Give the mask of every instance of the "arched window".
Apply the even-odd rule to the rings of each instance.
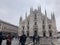
[[[28,31],[29,30],[29,26],[27,26]]]
[[[24,26],[22,26],[22,27],[24,31]]]
[[[27,31],[27,36],[29,36],[29,31]]]
[[[45,25],[43,25],[43,30],[45,30]]]
[[[37,15],[35,13],[35,19],[37,19]]]
[[[43,37],[46,37],[46,31],[43,31]]]
[[[37,22],[35,22],[35,25],[37,25]]]
[[[49,31],[49,36],[52,37],[52,31]]]
[[[45,23],[43,19],[43,25]]]
[[[49,29],[51,29],[51,25],[49,25]]]
[[[28,24],[29,26],[29,22],[28,20]]]

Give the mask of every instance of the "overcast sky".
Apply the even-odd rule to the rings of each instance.
[[[41,6],[43,14],[46,8],[48,15],[49,19],[51,16],[51,12],[54,12],[55,13],[56,21],[57,29],[60,30],[60,0],[0,0],[0,19],[13,24],[15,25],[19,25],[19,17],[22,16],[24,18],[25,15],[24,15],[27,11],[29,14],[29,11],[30,7],[37,8],[39,6]]]

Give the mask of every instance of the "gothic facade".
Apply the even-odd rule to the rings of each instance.
[[[45,13],[44,15],[41,11],[41,7],[38,7],[38,9],[34,9],[33,11],[33,8],[30,8],[30,13],[27,17],[27,13],[24,15],[26,15],[24,20],[23,20],[21,15],[19,23],[18,35],[21,36],[23,30],[24,34],[26,34],[28,36],[33,36],[36,31],[37,33],[35,34],[37,34],[41,37],[44,37],[40,39],[42,40],[40,40],[41,45],[52,45],[52,41],[54,45],[56,45],[57,38],[55,37],[57,37],[57,33],[56,22],[54,13],[51,14],[51,18],[50,20],[47,16],[47,13],[45,9]],[[49,38],[46,38],[47,37]]]

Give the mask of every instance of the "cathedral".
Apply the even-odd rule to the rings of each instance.
[[[31,37],[35,34],[36,31],[36,33],[40,38],[41,36],[39,43],[40,41],[40,45],[57,45],[57,30],[55,17],[54,13],[51,13],[51,19],[47,17],[47,11],[45,9],[45,14],[42,13],[41,8],[42,7],[38,7],[37,9],[30,8],[30,12],[28,16],[27,17],[27,12],[25,15],[25,19],[23,20],[21,15],[19,22],[18,36],[21,36],[22,34],[22,30],[26,36]]]

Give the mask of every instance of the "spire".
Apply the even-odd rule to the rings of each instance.
[[[47,16],[47,13],[45,9],[45,26],[46,36],[49,37],[48,26],[47,18],[48,20]]]
[[[45,9],[45,21],[48,21],[47,20],[47,13]],[[47,23],[48,22],[46,22],[46,23]]]
[[[33,12],[33,8],[31,6],[30,11],[31,14]]]
[[[53,12],[53,18],[55,21],[55,16]]]
[[[55,16],[54,13],[51,13],[51,17],[52,25],[54,24],[56,26]]]
[[[41,12],[41,6],[38,6],[38,12]]]
[[[57,31],[56,22],[54,13],[51,13],[51,22],[53,34],[53,37],[56,37]],[[54,32],[55,32],[55,33],[54,34]]]
[[[22,20],[22,16],[20,16],[20,21],[19,24]]]
[[[47,13],[45,9],[45,16],[47,16]]]
[[[45,9],[45,19],[47,22],[47,13]]]
[[[45,9],[45,22],[47,25],[47,13]]]
[[[54,13],[51,13],[51,20],[55,21],[55,17]]]
[[[56,27],[56,22],[54,13],[52,13],[51,16],[52,25],[53,25],[55,29]]]
[[[51,12],[51,21],[53,18],[53,14]]]
[[[27,18],[27,11],[25,14],[25,18]]]
[[[40,18],[39,23],[40,21],[39,25],[40,23],[40,30],[38,30],[38,34],[39,36],[43,36],[42,29],[43,31],[42,26],[42,19],[41,21],[42,17],[41,10],[41,6],[39,6],[38,9],[38,13],[37,14],[38,18]],[[40,16],[38,16],[38,15],[39,15]]]

